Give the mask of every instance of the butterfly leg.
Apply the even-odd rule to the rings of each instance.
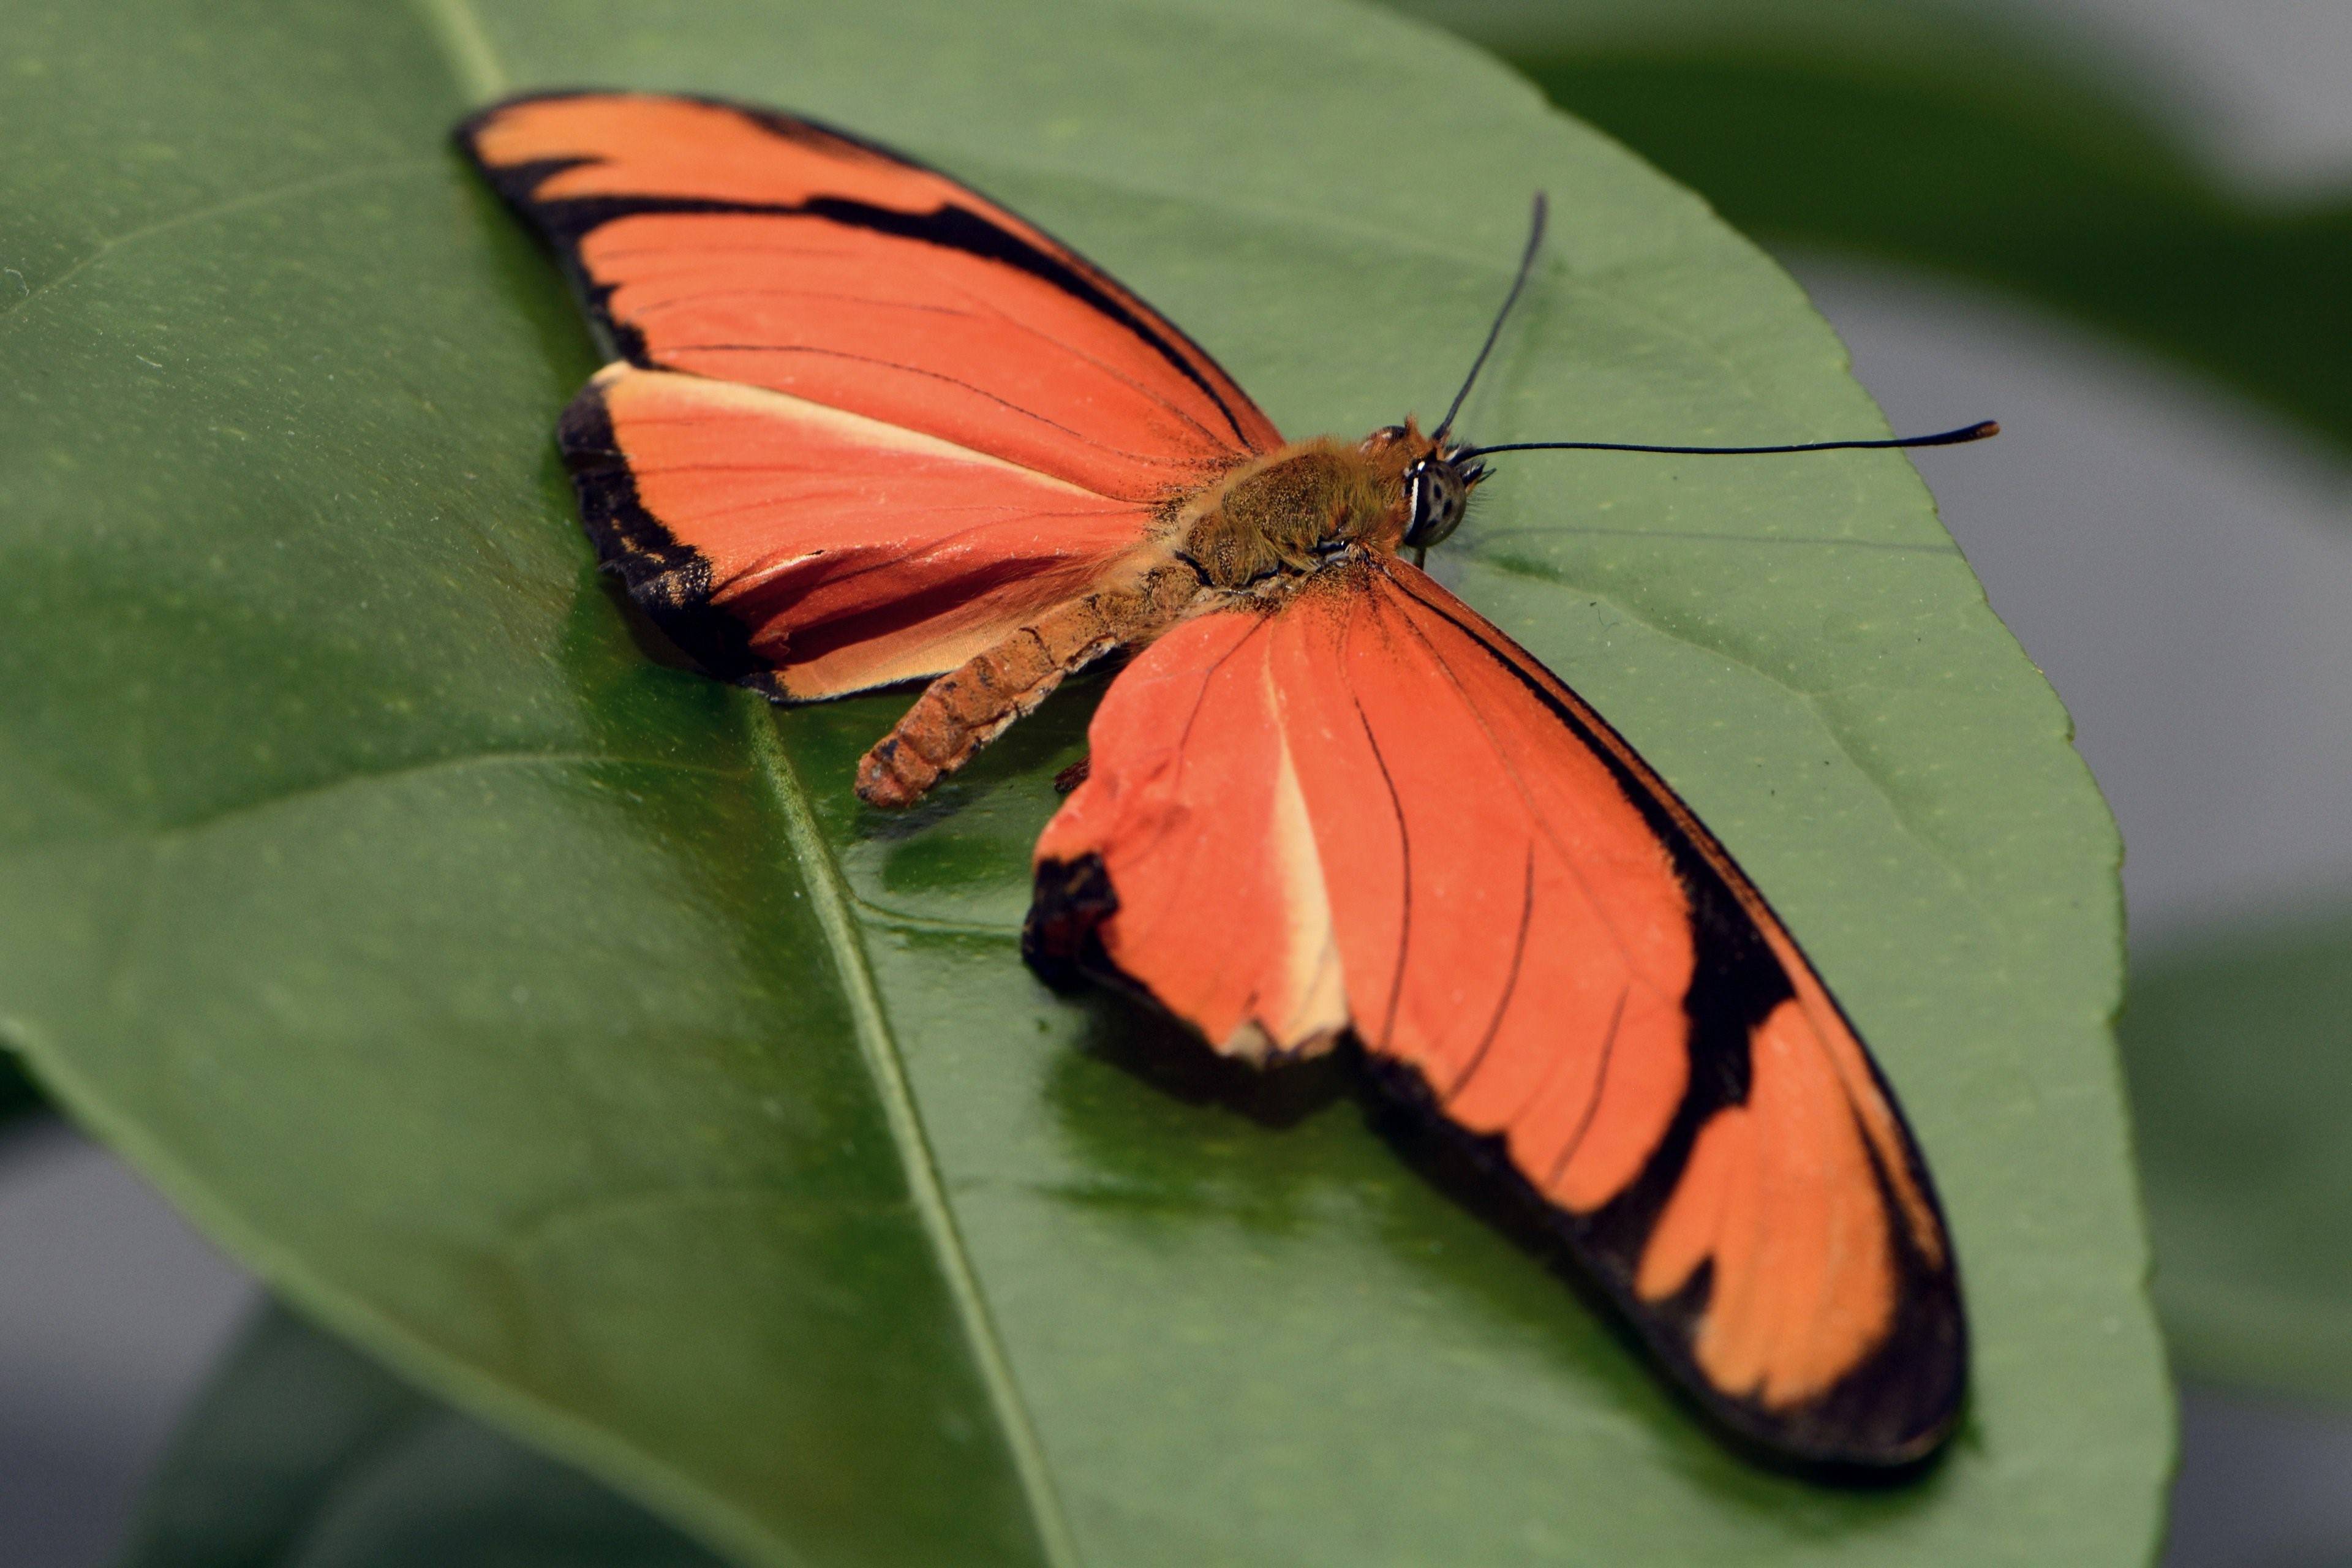
[[[1097,590],[1063,603],[930,684],[893,730],[861,759],[855,789],[870,805],[896,808],[911,805],[1019,719],[1034,710],[1066,677],[1115,649],[1148,643],[1181,616],[1202,591],[1201,580],[1189,567],[1172,563],[1150,567],[1127,585]]]

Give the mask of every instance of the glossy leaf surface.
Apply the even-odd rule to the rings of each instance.
[[[746,1563],[2138,1562],[2156,1534],[2170,1433],[2107,1025],[2117,990],[2116,841],[2048,689],[1995,619],[1898,454],[1834,454],[1765,465],[1611,458],[1515,464],[1435,566],[1608,712],[1743,858],[1871,1037],[1935,1164],[1958,1240],[1979,1352],[1971,1412],[1947,1463],[1906,1489],[1846,1492],[1759,1468],[1725,1449],[1584,1301],[1390,1137],[1342,1073],[1252,1082],[1118,1005],[1057,1000],[1015,958],[1028,852],[1100,685],[1080,682],[916,814],[884,819],[854,803],[849,769],[903,698],[775,715],[668,662],[591,572],[549,432],[593,360],[555,274],[445,146],[469,105],[528,85],[635,84],[792,105],[944,165],[1081,245],[1210,345],[1288,431],[1360,431],[1446,396],[1514,260],[1530,189],[1551,193],[1559,240],[1466,427],[1479,435],[1764,440],[1879,429],[1832,335],[1783,276],[1685,195],[1457,42],[1329,0],[964,7],[549,5],[316,7],[111,0],[19,9],[5,111],[39,142],[0,170],[15,303],[0,319],[1,549],[0,1019],[53,1090],[292,1300],[443,1394],[615,1481]]]

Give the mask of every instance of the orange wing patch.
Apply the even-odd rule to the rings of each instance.
[[[1318,837],[1348,880],[1386,833],[1402,883],[1394,938],[1380,928],[1389,911],[1342,907],[1349,971],[1381,1007],[1358,1023],[1367,1045],[1413,1067],[1456,1123],[1505,1137],[1515,1164],[1554,1201],[1588,1209],[1622,1188],[1663,1131],[1685,1087],[1681,1054],[1654,1047],[1677,1037],[1694,959],[1687,901],[1655,837],[1590,751],[1561,744],[1557,721],[1494,682],[1454,644],[1454,627],[1415,617],[1411,599],[1373,589],[1387,580],[1370,572],[1357,593],[1314,596],[1326,637],[1300,638],[1284,686],[1305,694],[1300,718],[1318,729],[1356,728],[1373,765],[1361,773],[1320,759],[1314,766]]]
[[[1031,225],[942,175],[808,121],[732,106],[662,96],[592,94],[519,100],[485,112],[459,133],[488,177],[557,246],[622,356],[635,363],[766,387],[991,454],[1108,497],[1147,504],[1249,453],[1280,445],[1276,429],[1203,351],[1107,274]]]
[[[1115,964],[1226,1053],[1258,1061],[1328,1050],[1349,1022],[1330,901],[1267,659],[1277,625],[1248,614],[1215,614],[1187,621],[1154,643],[1111,687],[1091,729],[1097,757],[1117,754],[1120,766],[1091,776],[1048,826],[1038,846],[1039,865],[1064,868],[1057,902],[1074,922],[1060,939],[1069,948],[1094,939],[1116,949]],[[1095,904],[1105,874],[1118,890],[1115,908]]]
[[[1900,1463],[1930,1449],[1955,1416],[1966,1363],[1957,1283],[1925,1167],[1862,1046],[1769,907],[1671,792],[1565,685],[1417,570],[1393,560],[1323,573],[1276,614],[1224,614],[1190,624],[1144,652],[1105,698],[1091,731],[1091,773],[1041,838],[1029,949],[1045,971],[1075,962],[1139,985],[1215,1041],[1299,1052],[1329,1044],[1335,1005],[1394,1089],[1442,1118],[1532,1199],[1672,1367],[1734,1426],[1802,1456],[1869,1464]]]
[[[1752,1086],[1746,1104],[1721,1109],[1701,1128],[1685,1171],[1641,1252],[1633,1289],[1643,1302],[1666,1301],[1684,1289],[1703,1265],[1721,1285],[1702,1318],[1692,1354],[1713,1385],[1774,1408],[1788,1408],[1825,1394],[1852,1366],[1853,1347],[1882,1341],[1895,1316],[1896,1283],[1885,1206],[1853,1111],[1810,1023],[1793,1000],[1781,1002],[1750,1036]]]

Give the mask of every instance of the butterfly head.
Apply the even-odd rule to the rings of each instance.
[[[1457,443],[1423,434],[1410,416],[1404,424],[1382,427],[1365,439],[1364,448],[1383,472],[1392,472],[1397,489],[1394,506],[1402,546],[1423,551],[1448,538],[1463,521],[1470,491],[1489,473],[1484,465],[1464,459],[1465,447]]]

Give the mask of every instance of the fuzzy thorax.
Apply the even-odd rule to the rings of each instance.
[[[1295,443],[1244,463],[1173,508],[1171,547],[1213,590],[1244,591],[1281,577],[1309,574],[1351,547],[1393,553],[1402,540],[1407,513],[1402,474],[1412,462],[1431,452],[1433,444],[1409,422],[1351,444],[1324,437]]]

